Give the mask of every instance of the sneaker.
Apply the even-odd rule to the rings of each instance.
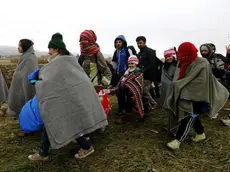
[[[25,137],[32,136],[34,134],[32,133],[26,133],[22,131],[21,130],[18,134],[18,137]]]
[[[39,155],[41,154],[38,153],[34,153],[36,154],[30,155],[29,154],[28,159],[32,161],[47,161],[49,159],[48,156],[44,157]]]
[[[105,126],[99,129],[100,134],[101,133],[104,133],[106,128]]]
[[[120,125],[125,124],[127,122],[123,114],[120,118],[121,119],[116,120],[115,123],[115,124]]]
[[[211,118],[213,119],[217,119],[219,115],[219,113],[217,113]]]
[[[167,145],[170,149],[175,150],[179,149],[180,147],[181,142],[176,139],[168,143],[167,144]]]
[[[75,159],[81,159],[85,158],[90,155],[94,153],[94,148],[91,146],[89,150],[81,149],[78,151],[79,152],[75,154]]]
[[[122,108],[118,108],[117,113],[117,115],[122,115],[123,113],[123,109]]]
[[[91,140],[90,139],[90,137],[88,136],[84,136],[87,141]]]
[[[149,103],[149,106],[151,110],[157,109],[156,108],[160,105],[156,104]]]
[[[193,139],[192,137],[192,141],[197,142],[198,142],[202,141],[206,139],[206,137],[205,133],[201,134],[197,134]]]
[[[225,125],[229,127],[230,127],[230,119],[221,119],[221,120],[223,123]]]

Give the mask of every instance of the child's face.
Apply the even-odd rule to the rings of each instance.
[[[128,65],[130,69],[132,69],[136,68],[136,64],[132,63],[129,63]]]
[[[166,58],[166,62],[168,63],[172,63],[174,59],[174,57],[172,56],[170,56]]]

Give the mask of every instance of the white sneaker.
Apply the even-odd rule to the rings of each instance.
[[[175,150],[179,149],[180,147],[181,142],[175,139],[176,140],[170,141],[172,142],[167,143],[167,145],[170,149]]]
[[[221,120],[223,123],[224,124],[229,127],[230,127],[230,119],[221,119]]]
[[[192,137],[192,141],[197,142],[198,142],[202,141],[206,139],[206,137],[205,133],[201,134],[197,134],[193,139]]]
[[[217,119],[218,115],[220,114],[219,113],[215,114],[212,118],[213,119]]]

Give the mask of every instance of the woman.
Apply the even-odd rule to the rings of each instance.
[[[161,83],[161,94],[159,101],[161,105],[163,105],[166,97],[167,97],[168,93],[169,86],[171,85],[173,79],[177,64],[177,61],[176,48],[174,47],[169,49],[165,51],[164,52],[165,62],[163,66],[162,72]]]
[[[79,62],[90,79],[92,83],[96,88],[99,87],[105,87],[109,86],[112,78],[112,75],[110,70],[106,63],[105,59],[103,55],[100,51],[99,45],[96,42],[97,38],[95,33],[91,30],[84,30],[80,35],[80,41],[81,55],[79,59]]]
[[[27,79],[27,76],[36,69],[38,69],[38,63],[35,54],[32,41],[28,39],[23,39],[19,41],[18,49],[19,53],[22,53],[13,76],[11,86],[9,91],[8,104],[8,111],[7,113],[13,116],[18,117],[19,114],[22,108],[26,102],[32,98],[35,94],[35,89],[33,85],[31,85]],[[22,137],[28,135],[28,134],[21,132],[18,135]]]
[[[200,120],[199,115],[203,113],[208,112],[211,119],[222,108],[228,99],[229,94],[226,88],[216,80],[216,78],[212,75],[212,71],[209,62],[203,58],[199,58],[197,54],[198,50],[196,48],[192,43],[188,42],[184,42],[179,46],[178,51],[178,58],[180,65],[178,80],[174,81],[171,86],[169,91],[169,95],[165,101],[165,107],[173,112],[173,113],[177,118],[179,123],[179,127],[177,131],[175,140],[172,141],[167,144],[168,147],[173,150],[179,149],[181,144],[187,136],[191,127],[193,127],[197,135],[192,139],[195,142],[200,142],[206,138],[203,127]],[[210,109],[208,111],[207,105]],[[175,78],[177,73],[175,72]]]
[[[0,112],[4,113],[2,114],[5,115],[5,108],[4,110],[1,106],[2,104],[7,102],[8,94],[8,90],[9,92],[7,85],[5,81],[5,78],[4,78],[2,73],[0,69],[0,104],[1,110]]]
[[[172,82],[174,77],[175,71],[178,65],[177,64],[177,55],[176,48],[174,47],[164,51],[164,54],[165,62],[162,69],[161,88],[161,92],[159,102],[163,107],[166,98],[168,97],[169,93],[169,88]],[[177,128],[177,120],[170,110],[169,112],[168,110],[168,125],[166,128],[171,136],[172,133],[175,137],[175,131]]]
[[[75,155],[75,159],[81,159],[90,155],[94,152],[94,148],[92,146],[83,136],[103,127],[109,124],[108,123],[106,115],[102,107],[98,97],[88,77],[78,63],[75,57],[71,55],[66,48],[65,44],[62,39],[62,36],[59,32],[53,35],[51,40],[48,45],[50,57],[50,62],[41,68],[37,76],[30,80],[36,80],[35,84],[36,90],[36,96],[38,101],[40,114],[44,124],[44,128],[42,134],[42,139],[39,153],[31,155],[28,158],[33,161],[43,161],[48,160],[49,150],[50,145],[54,149],[58,149],[66,145],[74,139],[78,142],[81,148]]]

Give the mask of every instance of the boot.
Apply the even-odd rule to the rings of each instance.
[[[119,125],[125,124],[127,121],[126,120],[126,116],[124,114],[119,118],[121,119],[116,120],[115,123]]]

